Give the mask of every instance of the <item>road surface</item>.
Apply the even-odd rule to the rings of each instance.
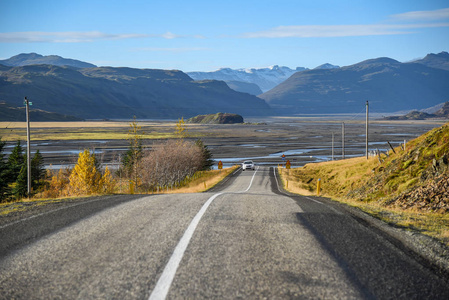
[[[273,168],[260,168],[255,171],[239,171],[222,186],[208,193],[192,194],[106,197],[62,208],[0,226],[0,299],[7,299],[431,299],[449,299],[449,287],[447,279],[437,275],[411,253],[400,249],[367,224],[359,221],[340,207],[314,197],[289,196],[279,191]]]

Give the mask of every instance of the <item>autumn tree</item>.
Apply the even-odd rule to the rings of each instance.
[[[188,136],[186,124],[182,116],[181,120],[180,118],[176,124],[175,133],[175,134],[178,138],[182,138],[182,139],[187,137]]]
[[[141,126],[137,122],[135,115],[133,120],[130,124],[130,128],[128,134],[129,147],[124,157],[122,166],[127,174],[134,183],[135,186],[137,187],[139,183],[139,165],[143,155],[142,143],[143,135],[145,134],[142,130]]]
[[[84,194],[86,195],[96,193],[100,184],[101,174],[97,169],[96,164],[95,156],[92,152],[92,155],[89,150],[85,149],[84,151],[80,153],[78,159],[77,163],[73,169],[69,179],[70,183],[71,192],[75,194],[80,195]]]
[[[99,169],[94,153],[91,153],[86,149],[79,154],[78,160],[70,175],[70,190],[72,194],[79,195],[86,195],[100,193],[113,192],[115,184],[107,167],[103,176]]]

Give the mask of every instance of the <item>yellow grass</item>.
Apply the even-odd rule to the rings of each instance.
[[[221,170],[215,170],[207,171],[204,176],[193,181],[189,183],[184,187],[163,192],[164,193],[199,193],[204,192],[208,190],[216,185],[220,182],[226,177],[236,170],[240,166],[232,166],[234,167],[226,168]]]
[[[317,195],[317,184],[318,178],[321,178],[321,195],[360,209],[369,214],[390,224],[412,230],[416,230],[438,239],[449,246],[449,214],[433,213],[422,212],[415,210],[403,210],[399,208],[385,206],[385,202],[381,199],[374,199],[370,201],[363,199],[359,200],[347,197],[347,193],[356,188],[362,185],[373,176],[373,169],[379,165],[377,158],[370,158],[361,157],[343,160],[309,164],[301,168],[293,169],[278,168],[284,188],[290,192],[303,195]]]

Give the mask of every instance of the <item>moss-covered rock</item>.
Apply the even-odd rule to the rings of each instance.
[[[215,113],[217,114],[199,115],[186,120],[186,123],[209,124],[230,124],[243,123],[244,121],[243,117],[241,115],[228,113]]]

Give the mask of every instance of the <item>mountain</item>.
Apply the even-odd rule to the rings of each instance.
[[[249,94],[236,92],[228,87],[224,82],[211,80],[203,81],[194,81],[187,75],[180,71],[104,67],[79,69],[48,65],[31,65],[27,66],[12,67],[0,66],[0,99],[16,106],[21,106],[25,95],[33,102],[35,108],[58,113],[71,115],[86,119],[123,118],[128,119],[134,115],[139,118],[172,118],[189,117],[201,114],[215,113],[220,111],[236,113],[247,116],[257,116],[271,114],[271,109],[263,100]]]
[[[259,86],[253,83],[244,82],[238,81],[225,81],[228,86],[235,91],[247,93],[253,95],[259,95],[263,93]]]
[[[338,66],[327,63],[326,63],[324,64],[323,64],[319,66],[318,66],[315,68],[313,69],[335,69],[340,67]]]
[[[16,107],[12,106],[5,102],[0,102],[0,121],[19,121],[26,122],[26,111],[25,106],[20,107]],[[84,119],[77,118],[72,116],[49,112],[37,109],[30,108],[29,112],[31,121],[81,121]]]
[[[392,112],[410,109],[421,109],[449,100],[449,71],[430,67],[420,63],[402,63],[389,58],[378,58],[361,62],[357,64],[336,69],[328,69],[308,70],[296,73],[282,83],[271,90],[259,96],[280,113],[288,114],[309,113],[357,113],[363,110],[366,100],[370,101],[370,106],[377,112]]]
[[[306,70],[306,68],[299,67],[295,70],[285,67],[275,65],[271,67],[258,69],[253,68],[251,69],[238,69],[236,70],[228,68],[224,68],[211,72],[187,72],[188,75],[195,80],[203,80],[208,79],[228,81],[237,81],[251,83],[258,85],[263,92],[266,92],[279,84],[296,72]]]
[[[44,64],[60,66],[68,66],[76,68],[89,68],[96,67],[95,65],[77,60],[71,59],[67,59],[56,55],[44,56],[34,53],[27,54],[21,54],[17,55],[5,60],[0,60],[0,64],[7,66],[20,66],[33,65]]]
[[[425,65],[429,67],[437,68],[445,70],[449,70],[449,53],[444,51],[438,54],[434,54],[432,53],[427,55],[422,59],[411,62],[413,63],[417,63]]]

